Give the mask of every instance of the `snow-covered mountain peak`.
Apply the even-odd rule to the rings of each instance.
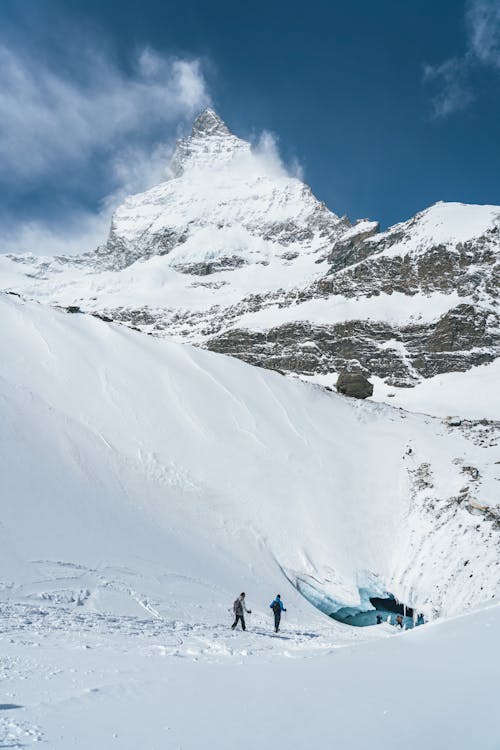
[[[171,169],[174,177],[179,177],[188,169],[204,170],[209,169],[217,169],[231,161],[236,154],[249,154],[251,149],[250,144],[232,134],[225,123],[214,110],[207,108],[196,117],[190,136],[178,141],[171,164]]]
[[[201,137],[217,135],[222,136],[232,136],[226,124],[214,110],[210,108],[205,108],[197,117],[194,122],[191,135],[192,138],[197,137]]]
[[[107,244],[98,253],[98,260],[111,270],[118,270],[155,255],[168,256],[161,264],[202,276],[221,269],[233,270],[242,266],[267,265],[277,258],[282,265],[301,255],[315,254],[305,278],[303,268],[298,276],[302,280],[317,276],[318,253],[325,255],[334,242],[351,224],[335,215],[316,199],[307,185],[287,173],[274,150],[262,145],[254,149],[250,143],[233,135],[219,116],[212,109],[206,109],[196,118],[190,136],[178,141],[171,165],[171,178],[143,193],[129,197],[115,212]],[[245,284],[247,292],[259,292],[291,285],[276,275],[270,282]]]

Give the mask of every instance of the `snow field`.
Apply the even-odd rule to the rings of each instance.
[[[272,306],[255,312],[242,315],[233,327],[255,330],[265,330],[291,322],[308,322],[321,325],[329,325],[352,320],[369,320],[385,322],[391,324],[431,323],[459,304],[470,302],[467,298],[462,298],[456,293],[451,294],[435,293],[431,295],[406,295],[399,292],[364,298],[346,298],[336,294],[326,299],[312,299],[302,303],[285,307]]]
[[[49,613],[42,628],[33,629],[34,615],[28,628],[21,619],[30,613],[17,612],[0,631],[5,704],[0,705],[0,741],[7,746],[35,747],[40,742],[55,750],[108,750],[115,747],[125,750],[194,750],[202,745],[209,748],[274,748],[278,731],[281,744],[299,750],[318,744],[330,736],[346,750],[385,749],[389,738],[396,738],[411,750],[446,747],[455,750],[468,750],[475,747],[497,750],[500,740],[500,731],[496,715],[498,634],[500,607],[496,607],[359,646],[318,651],[316,656],[305,648],[301,658],[293,658],[280,638],[270,635],[217,632],[222,648],[207,654],[196,641],[180,647],[178,633],[147,629],[144,621],[137,622],[137,633],[131,632],[128,619],[117,617],[112,637],[101,626],[76,632],[57,628],[57,620]],[[205,627],[205,639],[215,644],[213,628]]]

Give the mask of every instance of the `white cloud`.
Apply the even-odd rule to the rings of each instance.
[[[301,180],[303,179],[303,168],[295,157],[290,164],[284,162],[280,154],[279,147],[279,139],[274,133],[265,130],[261,132],[253,146],[253,153],[261,159],[266,172],[280,176],[285,175],[295,177]]]
[[[119,68],[109,55],[93,50],[79,50],[78,74],[71,65],[58,69],[0,43],[0,183],[16,189],[45,186],[48,192],[55,186],[77,185],[77,194],[82,180],[91,184],[90,194],[98,208],[93,211],[75,207],[51,213],[51,218],[20,222],[13,216],[1,219],[0,252],[30,252],[47,255],[91,250],[106,240],[113,211],[127,195],[143,191],[167,178],[169,165],[177,135],[211,101],[199,61],[161,56],[150,48],[143,49],[134,59],[129,72]],[[285,163],[280,155],[276,136],[265,130],[255,141],[254,152],[258,157],[264,174],[291,175],[302,179],[302,170],[297,161]],[[95,174],[102,175],[102,184],[93,185],[98,179]],[[70,61],[75,59],[66,51]]]
[[[460,57],[450,58],[436,65],[425,65],[423,73],[424,81],[432,87],[431,101],[434,117],[443,118],[467,108],[476,98],[471,80],[471,76],[474,71],[484,66],[500,72],[500,3],[496,0],[469,0],[466,7],[465,19],[467,39],[465,53]]]
[[[75,254],[94,249],[104,242],[109,230],[110,216],[106,210],[94,214],[90,212],[73,212],[65,223],[51,223],[38,220],[27,221],[8,227],[3,227],[0,243],[0,253],[20,253],[27,252],[39,255]]]
[[[109,160],[107,168],[117,187],[102,200],[99,210],[95,212],[75,211],[62,224],[58,222],[28,221],[10,228],[4,225],[0,241],[0,253],[11,253],[28,252],[40,255],[71,254],[91,250],[106,241],[113,211],[129,195],[146,190],[171,176],[169,166],[175,145],[174,139],[148,149],[135,144],[124,147]],[[303,180],[303,169],[295,158],[289,164],[283,160],[279,151],[278,138],[266,129],[253,139],[252,156],[244,152],[240,157],[238,168],[242,173],[246,168],[253,173],[257,167],[260,174],[275,178],[291,176]]]
[[[150,49],[143,50],[129,76],[98,53],[83,55],[78,79],[65,77],[63,73],[0,45],[0,171],[11,180],[35,180],[64,168],[74,168],[94,154],[104,152],[114,154],[128,138],[142,138],[161,127],[191,116],[210,102],[199,62],[162,57]]]
[[[135,59],[130,72],[125,72],[101,52],[90,50],[81,52],[77,78],[0,43],[0,181],[7,189],[22,190],[31,186],[65,186],[67,179],[77,184],[92,161],[97,159],[106,184],[95,185],[95,196],[100,199],[100,208],[95,213],[75,210],[53,222],[28,221],[18,225],[14,217],[2,221],[2,251],[71,252],[91,249],[105,240],[112,211],[126,195],[144,190],[165,179],[172,149],[181,124],[191,121],[198,112],[211,102],[199,61],[165,57],[148,48],[141,51]]]
[[[90,211],[75,210],[66,215],[64,221],[50,221],[32,220],[24,222],[4,222],[0,244],[0,252],[28,252],[45,255],[78,253],[90,250],[105,242],[109,231],[112,213],[127,196],[150,188],[168,177],[168,167],[175,144],[173,140],[167,143],[157,145],[149,149],[135,145],[125,146],[110,159],[107,166],[111,180],[117,187],[102,199],[98,210],[94,212]]]

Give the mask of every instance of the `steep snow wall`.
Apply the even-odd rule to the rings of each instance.
[[[452,614],[499,594],[498,535],[494,505],[498,485],[497,434],[493,427],[468,423],[456,426],[382,405],[355,402],[313,385],[293,381],[224,356],[162,341],[83,315],[71,315],[4,296],[0,298],[0,426],[1,563],[5,589],[14,594],[18,586],[32,584],[46,564],[117,568],[157,570],[158,591],[166,574],[178,577],[177,595],[188,610],[204,601],[205,617],[220,617],[220,603],[246,586],[263,600],[287,579],[308,593],[325,611],[359,604],[359,588],[370,588],[374,593],[388,590],[429,617]]]

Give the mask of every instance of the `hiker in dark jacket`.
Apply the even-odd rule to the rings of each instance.
[[[286,611],[281,600],[280,594],[279,593],[270,605],[271,610],[272,609],[274,614],[275,630],[276,634],[279,630],[280,620],[282,611],[286,612]]]
[[[235,615],[235,620],[232,626],[233,631],[235,629],[239,621],[241,621],[242,630],[246,630],[244,615],[245,612],[249,614],[252,612],[246,608],[245,601],[245,592],[242,592],[238,598],[234,601],[233,606],[233,611]]]

